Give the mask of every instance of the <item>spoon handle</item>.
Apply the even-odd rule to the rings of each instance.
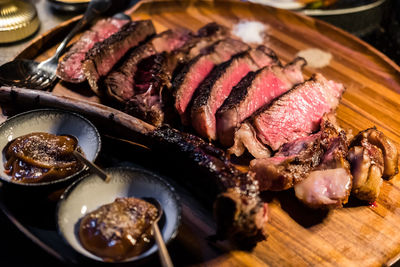
[[[55,54],[52,58],[59,58],[59,57],[64,51],[66,47],[69,42],[75,35],[78,32],[85,26],[92,21],[101,14],[103,13],[110,8],[111,4],[111,0],[91,0],[85,13],[82,18],[69,33],[64,39],[58,47]]]
[[[153,230],[156,242],[157,243],[159,256],[163,267],[173,267],[173,263],[172,262],[165,244],[162,236],[159,229],[157,222],[153,223]]]
[[[85,158],[82,154],[75,150],[74,149],[73,153],[75,157],[89,167],[90,171],[94,172],[95,173],[106,182],[108,182],[110,178],[104,171],[92,162]]]

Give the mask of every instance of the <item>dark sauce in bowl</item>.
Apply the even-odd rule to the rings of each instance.
[[[78,145],[78,141],[75,137],[67,135],[57,135],[40,132],[35,132],[19,137],[9,142],[4,149],[6,160],[5,166],[5,171],[8,175],[12,176],[12,180],[21,183],[36,183],[52,181],[67,177],[79,171],[83,168],[83,164],[72,155],[75,149],[82,152]]]
[[[85,249],[109,262],[121,261],[141,254],[153,246],[154,242],[151,227],[158,214],[157,208],[152,204],[141,199],[126,197],[124,198],[118,198],[113,202],[102,206],[82,218],[79,229],[79,238],[81,243]]]

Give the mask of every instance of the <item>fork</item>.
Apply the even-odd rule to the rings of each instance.
[[[112,0],[91,0],[82,18],[69,33],[64,39],[58,47],[54,55],[41,63],[31,60],[22,59],[22,60],[17,59],[0,66],[0,82],[6,85],[23,87],[40,90],[45,90],[55,83],[57,79],[56,72],[59,58],[62,55],[71,39],[84,27],[110,8]]]

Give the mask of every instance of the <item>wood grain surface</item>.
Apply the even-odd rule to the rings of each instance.
[[[368,127],[375,126],[396,142],[400,150],[400,68],[380,52],[353,36],[323,22],[286,11],[238,1],[143,1],[130,10],[133,20],[151,19],[158,32],[166,29],[183,27],[196,30],[205,24],[212,21],[231,27],[241,20],[253,20],[263,22],[267,27],[267,36],[265,44],[273,49],[283,61],[290,62],[299,50],[310,48],[318,48],[334,55],[329,65],[321,69],[306,68],[304,73],[308,76],[315,72],[320,72],[328,78],[344,83],[346,89],[336,114],[340,125],[356,133]],[[301,205],[295,198],[292,190],[276,193],[263,193],[264,200],[270,202],[270,221],[266,226],[269,235],[268,240],[258,244],[253,251],[240,251],[228,249],[224,246],[212,246],[205,239],[207,235],[213,234],[213,227],[208,217],[196,218],[196,210],[191,210],[189,205],[184,207],[184,223],[179,236],[182,241],[196,258],[198,265],[217,266],[305,266],[309,265],[370,266],[389,265],[396,261],[400,253],[400,179],[396,177],[389,182],[384,182],[376,206],[368,206],[351,199],[347,207],[329,213],[310,210]],[[34,41],[19,57],[44,59],[51,56],[61,36],[74,21],[70,21]],[[86,84],[74,86],[59,82],[53,92],[53,96],[64,96],[97,103],[102,102],[91,93]],[[0,99],[12,100],[11,88],[0,88]],[[33,100],[37,92],[29,91]],[[50,101],[41,105],[52,106]],[[74,109],[83,112],[79,106]]]

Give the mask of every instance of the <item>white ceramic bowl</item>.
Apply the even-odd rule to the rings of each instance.
[[[81,254],[91,259],[98,261],[103,261],[101,258],[86,250],[80,243],[78,234],[80,221],[86,214],[95,210],[105,204],[111,203],[118,197],[134,197],[139,198],[148,197],[157,199],[160,203],[163,210],[163,217],[159,223],[161,232],[166,243],[171,240],[176,236],[180,224],[181,214],[181,210],[178,197],[173,187],[157,175],[142,169],[126,167],[113,168],[105,169],[106,173],[110,175],[111,179],[109,183],[105,182],[95,174],[90,174],[73,183],[64,193],[61,197],[58,206],[56,217],[59,232],[66,242],[74,249]],[[157,251],[157,246],[153,245],[151,248],[138,256],[126,259],[124,262],[136,261],[144,258],[152,254]]]
[[[87,159],[94,161],[98,156],[101,146],[101,139],[98,131],[94,125],[87,119],[75,113],[61,110],[51,109],[38,109],[19,114],[8,119],[0,125],[0,148],[2,151],[1,155],[0,174],[0,179],[6,182],[27,187],[37,187],[61,183],[73,178],[80,174],[83,170],[65,178],[47,182],[31,183],[19,183],[10,179],[12,178],[4,173],[4,164],[6,161],[3,149],[11,140],[24,135],[35,132],[43,132],[60,135],[66,134],[76,136],[79,140],[79,144]]]

